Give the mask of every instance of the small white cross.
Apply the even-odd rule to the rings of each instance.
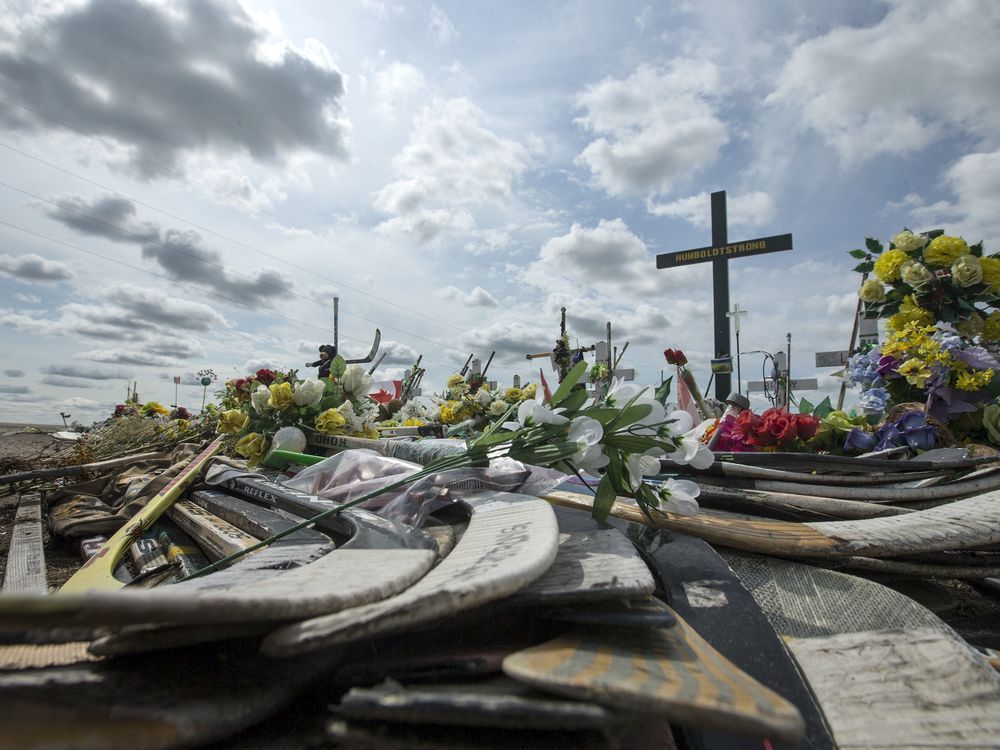
[[[738,334],[740,330],[740,316],[749,314],[749,311],[740,309],[737,302],[734,306],[733,310],[726,312],[726,317],[730,318],[734,318],[735,328],[735,332]]]

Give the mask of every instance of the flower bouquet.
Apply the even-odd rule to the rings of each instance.
[[[898,330],[911,321],[928,326],[938,321],[954,324],[959,334],[968,338],[980,337],[992,341],[1000,340],[1000,314],[997,310],[1000,287],[1000,258],[984,254],[982,242],[970,246],[960,237],[942,235],[932,238],[905,230],[893,237],[888,250],[876,239],[866,238],[866,250],[856,249],[849,252],[852,256],[863,261],[853,269],[866,275],[873,272],[875,277],[863,281],[859,295],[869,311],[887,319],[888,330]]]
[[[816,434],[821,421],[816,417],[805,413],[793,414],[784,409],[771,408],[758,415],[748,408],[737,415],[728,415],[722,419],[718,427],[719,436],[715,444],[715,450],[736,452],[766,450],[773,451],[809,451],[807,444]]]
[[[248,465],[255,466],[272,450],[280,444],[283,449],[302,451],[305,446],[305,431],[313,430],[327,434],[378,438],[379,434],[375,426],[378,416],[378,404],[366,395],[373,381],[361,365],[348,366],[339,354],[331,363],[329,378],[300,380],[295,369],[286,372],[261,370],[251,377],[228,381],[221,400],[224,408],[219,417],[218,432],[233,435],[236,439],[234,450],[248,460]]]

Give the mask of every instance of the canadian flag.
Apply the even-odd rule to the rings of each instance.
[[[393,400],[401,398],[402,392],[402,380],[390,380],[388,381],[380,381],[373,383],[368,394],[371,399],[381,404],[385,404]]]
[[[692,416],[693,424],[697,425],[702,421],[695,404],[695,400],[684,378],[684,373],[681,367],[677,365],[676,370],[676,391],[678,407],[682,410],[687,412]]]

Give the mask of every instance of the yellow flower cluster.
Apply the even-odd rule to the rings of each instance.
[[[992,380],[994,375],[994,371],[991,367],[990,369],[975,371],[968,370],[959,372],[956,378],[955,387],[960,390],[969,391],[976,391],[986,387]]]
[[[1000,293],[1000,259],[989,257],[982,257],[979,262],[983,272],[983,280],[988,286],[990,291],[994,293]]]
[[[923,256],[925,262],[931,265],[949,267],[961,256],[970,253],[969,247],[963,238],[942,235],[933,239],[924,251]]]
[[[909,323],[899,330],[890,332],[885,343],[881,347],[882,354],[891,355],[899,359],[919,363],[910,367],[918,369],[932,365],[951,366],[954,361],[948,351],[942,348],[940,343],[930,336],[938,330],[934,325],[922,325],[915,323]],[[905,374],[901,366],[900,373]]]
[[[908,382],[918,388],[924,388],[932,373],[928,367],[926,362],[917,358],[908,360],[898,367],[898,372],[905,377]]]
[[[442,423],[447,424],[454,424],[474,416],[473,412],[470,405],[458,400],[447,400],[441,406],[440,418]]]
[[[909,258],[906,253],[901,250],[895,249],[891,249],[881,254],[874,264],[874,272],[881,281],[888,283],[896,281],[900,278],[900,271],[902,266]]]
[[[901,304],[898,312],[887,320],[887,328],[891,331],[901,331],[909,324],[915,324],[923,326],[928,326],[934,323],[934,317],[932,313],[918,305],[913,295],[906,296]]]
[[[981,335],[984,340],[989,341],[996,341],[1000,340],[1000,311],[994,311],[988,316],[984,322],[984,327]]]
[[[317,416],[315,420],[315,426],[317,430],[325,434],[331,435],[344,434],[344,427],[346,420],[342,413],[335,408],[329,408]]]

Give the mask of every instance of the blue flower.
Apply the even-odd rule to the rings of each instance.
[[[875,436],[854,426],[848,434],[845,440],[844,447],[845,451],[862,453],[870,451],[875,447],[877,441]]]
[[[879,414],[884,412],[890,397],[888,392],[885,388],[877,387],[872,387],[862,393],[859,397],[859,405],[867,412]]]

